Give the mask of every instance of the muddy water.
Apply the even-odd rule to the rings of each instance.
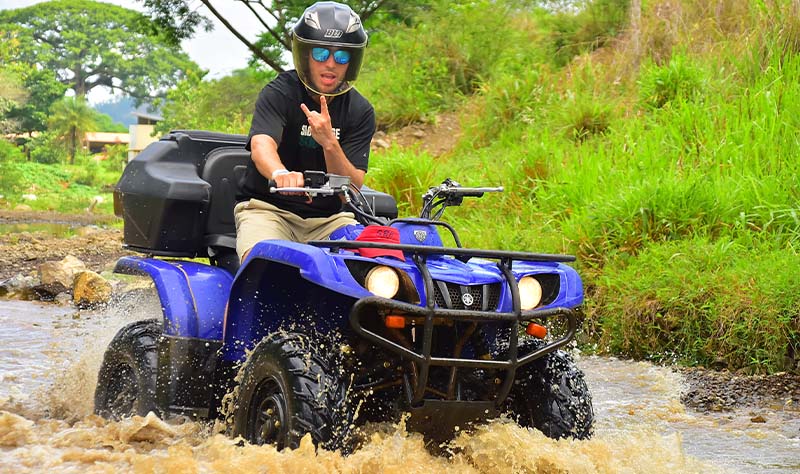
[[[118,473],[243,473],[247,472],[290,473],[626,473],[800,473],[800,417],[781,411],[759,413],[767,423],[753,423],[750,411],[708,417],[685,410],[680,403],[681,377],[668,369],[606,358],[585,357],[579,360],[594,396],[597,432],[591,441],[554,441],[505,421],[495,422],[475,432],[459,436],[449,448],[452,455],[445,457],[429,455],[418,435],[405,432],[402,425],[372,426],[361,449],[346,458],[335,452],[315,452],[310,442],[291,452],[276,452],[272,447],[241,446],[207,426],[194,423],[164,422],[152,416],[112,423],[91,415],[93,391],[103,350],[117,329],[127,322],[157,315],[160,309],[153,298],[137,298],[108,311],[80,313],[71,308],[0,300],[0,473]]]

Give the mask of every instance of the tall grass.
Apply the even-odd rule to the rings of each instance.
[[[575,253],[587,287],[587,342],[596,342],[600,349],[642,358],[722,365],[758,372],[800,369],[800,256],[800,138],[800,22],[791,1],[746,2],[681,0],[646,4],[640,32],[644,57],[634,59],[622,36],[598,54],[584,54],[563,68],[534,54],[525,56],[516,48],[502,48],[492,74],[487,74],[461,112],[465,133],[455,152],[446,157],[420,159],[389,152],[373,159],[411,160],[402,173],[419,173],[420,180],[404,175],[382,175],[380,181],[390,187],[395,178],[419,194],[424,187],[450,176],[468,185],[505,185],[506,194],[486,197],[449,213],[467,245]],[[514,25],[528,24],[547,32],[547,25],[531,12],[526,20],[516,19]],[[551,36],[525,31],[526,36],[546,42]],[[622,68],[626,56],[634,67]]]

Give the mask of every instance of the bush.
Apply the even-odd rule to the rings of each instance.
[[[641,71],[639,83],[639,91],[640,101],[646,108],[657,109],[662,108],[674,102],[691,101],[701,96],[704,88],[704,79],[702,70],[693,64],[687,56],[682,54],[675,54],[666,66],[657,66],[652,63],[645,64]]]
[[[778,249],[745,246],[725,238],[714,242],[704,238],[698,238],[649,246],[637,259],[613,262],[598,285],[595,304],[602,308],[600,344],[612,352],[639,358],[706,365],[719,364],[733,368],[746,368],[753,374],[793,369],[800,347],[800,318],[796,309],[800,306],[800,257]]]
[[[275,75],[275,71],[264,71],[252,68],[235,71],[232,75],[215,80],[205,81],[199,76],[190,76],[168,92],[162,107],[162,114],[166,118],[155,127],[157,132],[164,133],[174,129],[199,129],[230,133],[245,134],[249,129],[256,100],[260,91]]]
[[[44,133],[33,139],[28,143],[31,159],[35,162],[45,164],[65,163],[67,159],[67,152],[56,136],[50,133]]]
[[[6,196],[19,191],[20,177],[16,163],[24,160],[24,156],[18,147],[4,140],[0,140],[0,195]]]
[[[428,15],[419,19],[418,23],[409,27],[399,25],[390,30],[378,32],[373,35],[358,87],[374,104],[379,121],[385,125],[401,125],[425,119],[458,103],[463,96],[475,93],[485,79],[492,75],[495,66],[506,48],[524,45],[525,31],[506,27],[516,14],[508,2],[494,2],[482,0],[465,4],[440,1],[435,3]]]

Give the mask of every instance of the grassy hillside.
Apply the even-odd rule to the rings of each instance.
[[[450,176],[468,185],[505,185],[506,194],[484,198],[449,214],[469,246],[575,253],[587,287],[585,342],[602,351],[642,358],[745,369],[754,373],[797,369],[800,356],[800,205],[800,140],[800,16],[794,1],[753,2],[674,0],[644,2],[641,18],[630,23],[627,2],[599,2],[578,22],[573,15],[557,15],[490,2],[473,2],[471,7],[442,7],[440,24],[426,23],[372,44],[370,61],[386,68],[369,71],[359,87],[375,101],[378,114],[398,123],[432,116],[443,107],[459,109],[465,134],[454,153],[435,158],[406,151],[387,151],[373,157],[367,184],[414,200],[404,206],[413,212],[425,187]],[[594,42],[577,40],[588,29],[596,33]],[[564,62],[564,49],[579,54]]]

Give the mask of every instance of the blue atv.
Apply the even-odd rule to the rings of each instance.
[[[124,219],[124,245],[146,255],[119,259],[115,272],[152,277],[164,312],[121,328],[105,352],[95,394],[95,412],[109,418],[148,414],[225,420],[231,434],[253,443],[295,448],[308,432],[319,447],[348,450],[354,445],[354,429],[365,421],[395,421],[408,412],[407,426],[433,440],[445,440],[458,430],[505,414],[554,438],[591,436],[593,417],[591,398],[582,374],[563,347],[573,339],[580,320],[576,309],[583,301],[581,278],[568,264],[572,256],[462,248],[456,229],[440,220],[444,209],[501,188],[466,188],[451,180],[428,189],[419,218],[399,218],[393,197],[364,187],[359,192],[346,177],[306,172],[306,187],[281,190],[339,196],[363,225],[339,230],[328,240],[303,243],[267,239],[256,245],[241,266],[236,256],[233,211],[242,175],[249,159],[244,136],[194,131],[174,131],[148,147],[128,165],[115,189],[115,212]],[[454,244],[445,247],[442,236]]]

